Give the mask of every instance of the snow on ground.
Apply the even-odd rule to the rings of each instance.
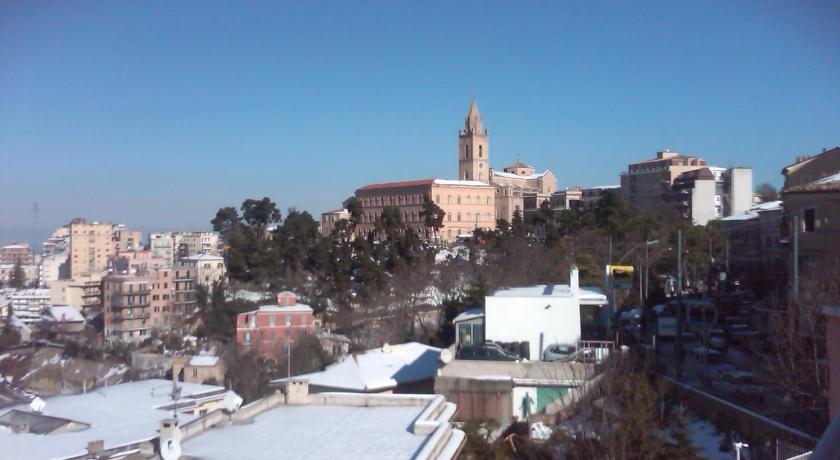
[[[731,460],[734,456],[732,452],[721,452],[719,448],[724,438],[723,433],[718,433],[713,424],[705,420],[690,415],[687,425],[687,434],[692,443],[703,457],[712,460]]]

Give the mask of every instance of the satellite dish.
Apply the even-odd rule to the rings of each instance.
[[[30,409],[35,412],[42,413],[46,405],[46,402],[42,399],[41,398],[36,396],[29,404]]]
[[[392,349],[392,347],[387,343],[385,343],[382,347],[382,352],[385,353],[391,353]]]
[[[442,363],[447,364],[451,362],[453,358],[453,356],[449,349],[443,349],[440,353],[440,354],[439,358]]]

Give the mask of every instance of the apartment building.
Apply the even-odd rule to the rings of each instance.
[[[753,205],[752,178],[752,168],[722,168],[709,166],[685,172],[675,178],[669,190],[663,193],[663,200],[676,208],[679,214],[698,225],[705,225],[711,220],[742,213],[748,211]]]
[[[171,282],[173,287],[171,296],[172,302],[172,315],[170,318],[170,324],[181,327],[191,322],[197,307],[197,295],[195,279],[196,275],[195,269],[191,267],[176,264]]]
[[[14,242],[0,246],[0,265],[13,265],[17,264],[26,265],[34,265],[36,261],[35,253],[26,242]]]
[[[49,291],[45,289],[26,289],[5,293],[9,302],[8,305],[13,315],[26,325],[31,325],[40,321],[42,313],[50,306],[50,300]],[[2,313],[8,314],[8,311]]]
[[[191,273],[196,284],[205,286],[209,288],[218,283],[223,285],[226,281],[226,269],[223,257],[209,254],[197,254],[186,257],[180,259],[176,265],[180,270],[186,270]]]
[[[144,250],[143,241],[143,235],[141,231],[128,229],[125,225],[117,224],[112,227],[113,254],[118,254],[122,252],[129,252]]]
[[[67,304],[79,306],[82,310],[85,316],[92,316],[102,311],[102,284],[103,272],[80,275],[72,279],[62,279],[51,282],[49,286],[50,299],[52,304]]]
[[[821,153],[814,155],[802,155],[797,157],[794,163],[783,168],[782,173],[785,179],[783,188],[787,189],[808,184],[836,173],[840,170],[840,147],[835,147],[831,149],[823,149]]]
[[[699,157],[685,155],[668,150],[657,152],[655,158],[639,161],[628,165],[628,171],[621,174],[621,193],[624,200],[639,207],[655,207],[662,205],[662,194],[670,191],[675,179],[682,174],[706,166],[706,161]]]
[[[69,261],[70,267],[70,276],[74,277],[84,274],[107,270],[108,262],[114,252],[114,248],[112,240],[112,225],[108,223],[88,222],[82,219],[74,219],[69,225],[70,249]]]
[[[155,257],[165,260],[170,266],[174,266],[176,253],[175,248],[175,240],[173,234],[170,232],[158,232],[149,234],[149,250],[153,253]]]
[[[198,254],[217,254],[219,247],[219,234],[215,232],[196,231],[190,232],[173,232],[174,246],[176,253],[176,258],[186,257]]]
[[[102,282],[102,292],[104,320],[104,338],[106,343],[113,344],[119,342],[139,342],[149,338],[152,328],[151,320],[150,301],[151,296],[150,287],[153,281],[150,277],[131,275],[107,275]]]
[[[277,305],[262,305],[259,309],[239,314],[237,318],[237,329],[236,334],[237,346],[240,352],[254,351],[262,356],[275,356],[287,348],[293,342],[304,336],[312,334],[314,329],[312,308],[307,305],[297,303],[297,299],[294,293],[287,291],[277,294]]]
[[[327,211],[321,214],[320,225],[319,230],[322,235],[327,236],[331,235],[337,223],[342,219],[350,221],[350,214],[348,210],[343,208],[339,208],[331,211]]]

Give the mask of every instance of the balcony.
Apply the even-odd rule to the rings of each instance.
[[[147,299],[142,302],[139,301],[131,303],[125,303],[116,299],[111,302],[110,306],[113,308],[145,308],[150,306],[150,301]]]
[[[150,319],[150,314],[146,313],[145,314],[130,316],[112,316],[109,323],[116,324],[121,323],[125,321],[140,320],[146,320]]]

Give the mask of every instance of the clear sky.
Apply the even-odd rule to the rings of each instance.
[[[715,166],[753,166],[755,182],[781,183],[780,169],[798,154],[813,153],[840,143],[840,1],[796,1],[620,2],[288,2],[0,2],[0,240],[28,239],[39,245],[51,230],[77,216],[119,222],[148,231],[207,228],[218,207],[238,204],[247,197],[271,196],[283,210],[293,206],[316,214],[335,207],[361,185],[371,182],[457,175],[457,133],[474,92],[490,134],[491,167],[501,168],[517,158],[555,172],[560,186],[617,184],[628,162],[647,158],[664,148],[704,157]],[[38,222],[33,222],[33,201],[38,203]]]

